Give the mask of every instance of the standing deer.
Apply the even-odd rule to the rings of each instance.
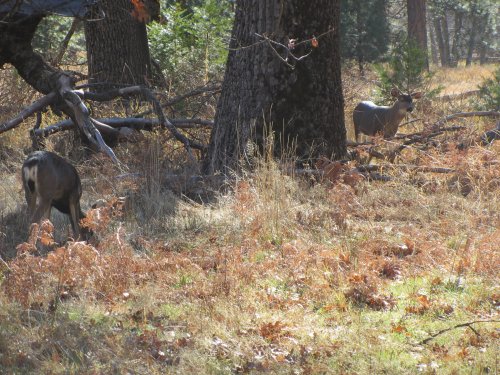
[[[46,151],[35,151],[29,155],[23,164],[22,169],[22,180],[30,218],[30,222],[39,222],[43,219],[50,219],[51,208],[54,207],[61,212],[69,216],[75,239],[78,239],[82,235],[86,240],[91,233],[88,229],[81,227],[79,221],[85,216],[80,207],[80,200],[82,193],[81,182],[76,169],[63,158],[54,153]]]
[[[353,113],[353,118],[356,141],[358,140],[359,132],[369,136],[373,136],[377,134],[383,134],[384,138],[389,138],[394,136],[397,132],[399,125],[408,112],[413,112],[413,99],[420,99],[423,93],[419,92],[408,94],[403,94],[398,88],[393,88],[390,94],[398,100],[391,106],[379,106],[370,101],[363,101],[356,106]]]

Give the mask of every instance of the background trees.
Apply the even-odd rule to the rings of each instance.
[[[498,25],[500,21],[497,2],[489,0],[461,0],[457,1],[439,0],[429,0],[429,14],[432,21],[430,24],[432,37],[431,41],[438,46],[441,66],[457,66],[460,59],[465,59],[466,65],[470,65],[475,53],[481,63],[485,63],[488,54],[493,55],[498,54],[499,48]]]
[[[341,49],[342,59],[346,61],[351,59],[357,62],[360,71],[363,72],[364,64],[380,60],[389,49],[390,26],[387,14],[388,0],[372,0],[364,1],[361,7],[360,2],[356,0],[341,0]]]

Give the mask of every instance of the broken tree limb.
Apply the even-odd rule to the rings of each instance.
[[[500,121],[498,121],[495,128],[491,130],[484,132],[481,136],[481,142],[485,145],[491,144],[494,140],[500,139]]]
[[[69,113],[70,116],[90,142],[96,146],[98,150],[106,154],[114,162],[118,164],[119,162],[113,151],[104,141],[101,134],[96,128],[90,119],[90,115],[88,110],[84,103],[76,92],[72,89],[73,83],[70,77],[65,74],[61,74],[58,79],[57,82],[58,93],[72,112],[73,116]]]
[[[29,106],[24,108],[17,116],[10,120],[0,125],[0,134],[16,127],[20,124],[27,118],[31,116],[35,113],[45,108],[49,105],[55,102],[57,97],[56,93],[53,92],[46,95],[34,102]]]
[[[477,117],[485,116],[492,117],[500,117],[500,112],[496,111],[478,111],[476,112],[462,112],[449,115],[443,118],[436,122],[433,126],[437,128],[438,128],[445,123],[451,120],[456,118]]]
[[[111,118],[93,119],[94,124],[102,134],[106,134],[107,129],[111,128],[115,129],[125,127],[133,128],[135,130],[142,130],[151,131],[155,127],[160,125],[159,119],[127,118]],[[39,129],[35,129],[35,135],[38,137],[47,137],[52,134],[67,130],[74,129],[75,126],[71,119],[66,119],[55,124]],[[208,127],[209,128],[213,126],[213,122],[214,121],[194,118],[196,119],[174,119],[170,120],[176,128],[185,129]]]
[[[115,129],[128,128],[135,130],[141,130],[152,131],[156,127],[160,125],[160,121],[157,119],[125,118],[109,118],[97,119],[91,118],[91,120],[99,131],[104,135],[121,137],[124,134]],[[71,119],[67,119],[43,128],[34,129],[34,135],[39,138],[45,138],[53,134],[71,129],[75,129],[75,125]],[[185,129],[206,127],[210,128],[213,124],[213,121],[200,119],[172,119],[171,122],[176,128]],[[193,148],[198,149],[196,144],[191,143]]]
[[[426,143],[431,139],[448,131],[453,131],[462,130],[466,127],[460,126],[453,126],[449,127],[441,128],[431,132],[425,132],[416,133],[409,135],[405,136],[405,138],[410,138],[398,147],[390,152],[386,157],[386,159],[393,163],[397,155],[403,150],[409,146],[416,143]]]
[[[401,164],[379,165],[370,164],[368,165],[363,165],[356,167],[356,170],[360,172],[367,172],[380,171],[392,169],[399,169],[403,171],[434,173],[453,173],[457,171],[451,168],[441,167],[422,166],[414,165]]]
[[[450,94],[436,97],[436,100],[442,101],[446,101],[459,100],[471,97],[480,94],[480,90],[472,90],[466,92],[455,94]]]
[[[454,329],[466,327],[471,328],[478,336],[478,334],[472,327],[473,324],[486,323],[496,323],[500,322],[500,320],[476,320],[478,321],[474,321],[458,324],[448,328],[443,329],[431,335],[427,338],[417,343],[417,345],[421,345],[426,344],[438,336],[446,332],[450,331]]]

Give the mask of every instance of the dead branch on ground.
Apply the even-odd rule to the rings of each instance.
[[[417,345],[421,345],[426,344],[438,336],[449,331],[459,328],[466,327],[470,328],[476,335],[480,336],[480,335],[473,327],[472,329],[472,325],[482,323],[496,323],[500,322],[500,320],[476,320],[478,321],[474,321],[458,324],[454,326],[447,328],[441,330],[433,334],[432,335],[416,344]]]

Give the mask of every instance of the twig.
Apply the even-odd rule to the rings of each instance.
[[[496,323],[500,322],[500,320],[477,320],[479,321],[475,321],[458,324],[454,326],[443,329],[433,334],[432,335],[416,344],[417,345],[421,345],[426,344],[438,336],[444,333],[457,328],[467,327],[471,328],[479,337],[479,334],[471,327],[473,324],[482,323]]]
[[[207,93],[214,94],[218,93],[222,90],[220,85],[215,85],[211,86],[205,86],[199,87],[187,93],[173,97],[164,103],[161,104],[163,108],[169,107],[187,98]],[[148,110],[135,115],[135,117],[142,117],[147,115],[153,113],[154,110]]]
[[[399,125],[399,128],[406,126],[410,124],[418,121],[422,121],[422,119],[418,118],[416,119],[414,119],[406,122]]]

